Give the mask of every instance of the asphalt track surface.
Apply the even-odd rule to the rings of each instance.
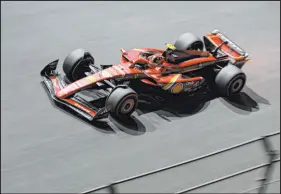
[[[1,2],[1,157],[1,192],[81,192],[91,188],[198,156],[280,130],[280,2],[274,2],[61,2]],[[63,112],[53,106],[40,82],[39,72],[47,63],[60,58],[60,65],[68,53],[77,48],[87,48],[95,57],[98,64],[111,64],[119,61],[121,47],[128,49],[139,47],[155,47],[164,48],[164,43],[174,41],[180,34],[190,31],[201,36],[216,28],[220,29],[250,54],[252,60],[244,69],[249,79],[243,97],[235,103],[219,98],[206,103],[200,111],[193,115],[187,115],[180,117],[166,111],[140,112],[134,114],[138,126],[138,130],[128,130],[111,121],[105,126],[94,127]],[[260,143],[246,147],[183,167],[121,185],[118,189],[122,192],[173,192],[265,162],[265,157]],[[258,185],[255,180],[261,176],[262,171],[258,170],[248,174],[201,189],[195,192],[239,192]],[[280,181],[269,186],[269,192],[280,192]],[[276,166],[273,179],[280,179],[279,162]],[[279,136],[272,138],[275,148],[280,147],[280,140]]]

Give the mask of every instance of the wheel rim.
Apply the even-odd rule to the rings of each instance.
[[[126,99],[123,103],[120,108],[120,112],[123,114],[127,114],[134,108],[135,104],[135,103],[134,99]]]
[[[231,85],[230,88],[231,93],[235,93],[239,92],[242,88],[244,83],[244,80],[241,78],[237,78],[239,79],[234,80]]]

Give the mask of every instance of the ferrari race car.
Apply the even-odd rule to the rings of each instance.
[[[223,96],[230,96],[239,93],[243,88],[246,82],[246,74],[241,70],[244,64],[249,61],[248,54],[222,33],[216,30],[203,36],[203,40],[191,33],[186,33],[182,35],[172,44],[166,44],[166,50],[151,48],[132,49],[127,51],[121,48],[121,58],[119,63],[112,65],[95,65],[95,58],[87,51],[82,49],[78,49],[69,54],[63,62],[63,70],[66,76],[62,76],[56,70],[59,59],[48,64],[40,73],[43,78],[43,82],[56,105],[60,105],[65,106],[73,110],[81,116],[91,121],[107,117],[109,114],[118,118],[125,118],[131,115],[138,106],[140,93],[133,83],[139,82],[158,91],[161,91],[173,96],[184,94],[188,95],[196,93],[201,88],[211,85]],[[93,98],[86,97],[83,92],[93,94]],[[208,75],[214,74],[211,79],[207,79]]]

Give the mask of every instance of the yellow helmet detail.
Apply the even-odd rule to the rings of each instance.
[[[177,48],[172,44],[165,44],[167,48],[172,49],[170,50],[175,50]]]

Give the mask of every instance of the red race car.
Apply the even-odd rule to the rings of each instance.
[[[172,96],[195,94],[200,88],[210,86],[223,96],[229,96],[239,93],[244,87],[246,80],[246,75],[241,69],[248,60],[248,54],[218,30],[214,30],[213,32],[203,36],[203,41],[192,33],[186,33],[182,35],[176,40],[174,44],[166,44],[167,48],[165,50],[153,48],[146,48],[127,50],[121,49],[121,59],[119,63],[112,65],[95,65],[94,57],[87,51],[82,49],[78,49],[69,54],[66,58],[63,64],[64,78],[56,70],[59,59],[48,64],[40,73],[48,90],[50,95],[57,105],[63,105],[73,110],[90,121],[106,117],[110,114],[118,118],[122,118],[130,116],[135,110],[139,102],[139,97],[142,92],[138,92],[137,82],[155,90],[164,92]]]

